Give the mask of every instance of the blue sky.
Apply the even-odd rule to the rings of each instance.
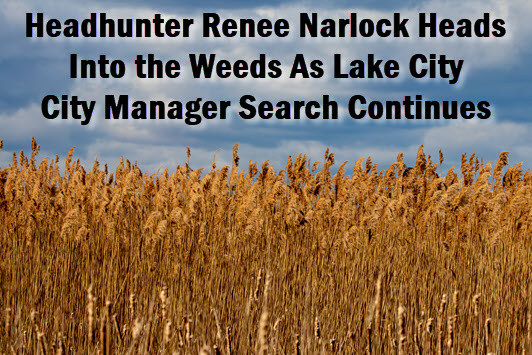
[[[493,162],[502,150],[510,150],[510,164],[523,162],[524,168],[532,168],[532,72],[530,68],[532,53],[532,2],[524,0],[460,1],[456,0],[402,1],[399,8],[396,1],[334,1],[325,3],[316,1],[273,1],[265,2],[227,1],[222,4],[216,1],[177,2],[168,0],[75,2],[64,0],[0,0],[0,136],[4,141],[4,150],[0,151],[0,168],[8,165],[11,159],[10,152],[29,149],[31,137],[35,136],[41,146],[41,158],[58,154],[63,158],[70,147],[77,146],[75,156],[90,166],[96,156],[100,162],[115,165],[122,155],[154,173],[163,168],[172,169],[186,161],[185,146],[191,146],[193,167],[210,166],[215,152],[218,166],[230,164],[232,144],[240,142],[241,162],[270,160],[276,169],[284,168],[287,156],[305,152],[312,160],[320,160],[327,146],[337,155],[337,162],[348,160],[351,167],[358,158],[370,156],[383,169],[395,160],[398,152],[403,151],[407,162],[412,162],[420,144],[424,144],[426,153],[436,157],[440,148],[444,153],[447,167],[458,165],[462,153],[474,153]],[[227,121],[205,121],[196,127],[173,121],[157,122],[109,121],[103,120],[103,99],[105,94],[129,94],[132,100],[160,99],[185,101],[199,97],[211,100],[231,100],[235,107],[241,95],[252,94],[263,100],[314,100],[327,93],[344,107],[350,96],[360,94],[371,100],[401,100],[404,96],[420,94],[430,100],[489,101],[493,114],[488,120],[424,121],[353,120],[343,109],[339,121],[305,120],[285,122],[273,119],[244,121],[234,113]],[[31,39],[25,37],[25,13],[44,12],[46,18],[83,20],[90,12],[105,12],[116,18],[151,18],[155,12],[167,18],[197,18],[197,29],[201,27],[199,19],[205,11],[215,11],[225,18],[288,18],[294,35],[281,39],[203,39],[198,32],[190,38],[136,40],[86,39]],[[86,59],[105,54],[110,58],[124,60],[130,73],[135,55],[153,53],[162,60],[177,59],[186,68],[189,53],[214,53],[226,59],[256,59],[261,52],[289,66],[296,53],[325,61],[327,74],[324,78],[310,80],[276,79],[272,80],[194,79],[185,71],[178,79],[142,80],[130,74],[121,79],[70,79],[69,74],[69,57],[72,52]],[[346,18],[351,11],[372,19],[391,18],[394,11],[410,19],[411,39],[358,38],[302,40],[296,37],[300,12],[318,12],[320,17]],[[508,33],[504,38],[477,39],[418,39],[415,30],[418,12],[435,12],[443,18],[476,20],[485,12],[505,20]],[[382,59],[397,59],[401,66],[400,78],[392,80],[335,79],[331,77],[333,53],[340,53],[346,60],[365,59],[370,52]],[[415,53],[434,53],[465,60],[464,69],[457,85],[449,85],[445,80],[416,80],[408,76],[408,60]],[[82,99],[97,101],[96,112],[89,125],[83,126],[77,121],[47,120],[42,116],[40,106],[42,98],[49,94],[77,95]]]

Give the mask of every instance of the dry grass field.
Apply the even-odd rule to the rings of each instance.
[[[61,166],[58,158],[37,160],[39,147],[33,139],[31,155],[15,154],[9,167],[0,167],[0,352],[7,354],[438,354],[531,354],[532,172],[523,173],[521,165],[508,167],[508,152],[503,152],[496,163],[484,162],[474,154],[462,157],[461,169],[441,172],[442,154],[435,161],[419,149],[415,166],[407,170],[401,153],[388,169],[380,170],[369,159],[358,159],[351,174],[345,171],[345,163],[333,168],[335,155],[326,151],[322,162],[311,163],[304,155],[288,158],[286,167],[274,168],[268,164],[241,166],[235,144],[232,167],[191,170],[188,163],[157,175],[144,173],[137,165],[122,160],[116,169],[97,164],[87,168],[73,160],[73,149]]]

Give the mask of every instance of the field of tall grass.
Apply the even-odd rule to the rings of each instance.
[[[237,144],[233,148],[233,165],[193,171],[187,163],[157,175],[142,172],[141,167],[122,159],[117,167],[99,166],[85,167],[73,160],[73,148],[63,164],[58,158],[37,160],[39,146],[33,139],[31,156],[14,152],[11,165],[0,168],[0,352],[8,354],[469,354],[531,354],[532,171],[523,172],[520,164],[508,168],[508,152],[503,152],[494,164],[463,154],[461,168],[441,172],[443,157],[427,157],[421,145],[414,167],[406,168],[401,152],[391,167],[380,171],[370,158],[357,160],[351,173],[345,171],[346,162],[334,167],[334,154],[326,150],[322,162],[310,162],[304,154],[287,158],[286,168],[277,170],[267,163],[240,165]]]

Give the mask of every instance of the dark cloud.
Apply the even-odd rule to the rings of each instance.
[[[0,25],[0,39],[3,47],[0,56],[0,137],[6,142],[6,150],[15,151],[28,147],[31,135],[35,135],[46,150],[64,155],[71,146],[77,146],[77,153],[90,162],[92,153],[110,160],[122,154],[139,155],[147,165],[156,166],[173,162],[170,150],[191,146],[198,154],[197,164],[208,163],[216,149],[222,148],[221,159],[230,160],[231,146],[237,141],[248,149],[247,158],[281,160],[281,156],[312,150],[318,160],[325,147],[332,146],[342,159],[354,161],[357,155],[376,155],[384,165],[393,161],[399,149],[409,152],[411,160],[420,144],[430,145],[432,155],[437,153],[436,145],[448,150],[455,158],[448,157],[448,164],[457,161],[464,150],[483,150],[491,157],[508,146],[519,151],[513,156],[524,159],[530,167],[532,162],[527,154],[530,148],[523,135],[512,136],[512,130],[530,132],[532,73],[529,68],[531,51],[530,43],[506,43],[482,47],[481,56],[471,52],[470,45],[458,46],[445,42],[436,44],[420,41],[404,42],[404,46],[384,41],[365,42],[363,46],[355,40],[350,46],[338,41],[337,47],[318,44],[313,47],[301,42],[265,42],[260,45],[245,41],[210,43],[163,43],[90,41],[33,41],[24,37],[23,26],[2,21]],[[136,96],[151,95],[185,100],[200,96],[212,99],[229,98],[234,101],[249,90],[259,98],[274,100],[316,96],[320,93],[331,93],[343,106],[351,95],[362,93],[372,100],[400,100],[406,95],[420,94],[433,100],[487,100],[492,103],[495,114],[493,126],[479,125],[474,127],[450,126],[440,122],[405,122],[357,121],[347,117],[337,122],[311,122],[304,119],[299,123],[287,123],[273,119],[262,122],[257,118],[250,122],[237,118],[213,125],[193,127],[169,123],[138,126],[133,129],[125,124],[113,125],[99,116],[89,127],[58,122],[53,126],[39,115],[38,105],[45,94],[76,93],[98,99],[105,93],[131,93]],[[157,84],[110,80],[73,80],[69,78],[68,55],[74,52],[86,57],[94,57],[104,53],[116,57],[151,51],[164,53],[165,57],[182,56],[190,51],[214,51],[229,56],[238,56],[247,51],[262,51],[274,57],[306,50],[317,56],[324,56],[334,50],[348,52],[354,57],[365,57],[370,49],[387,58],[393,58],[404,47],[416,51],[438,50],[441,43],[442,51],[467,58],[468,72],[458,85],[453,86],[443,82],[422,82],[409,78],[397,82],[323,81],[299,84],[283,82],[250,84],[232,81],[189,82],[185,80],[171,84],[161,82]],[[161,12],[203,12],[217,9],[236,10],[264,5],[270,7],[295,4],[287,1],[273,1],[261,3],[242,1],[219,2],[211,1],[177,3],[169,0],[150,2],[149,8]],[[424,6],[421,1],[384,1],[364,0],[356,2],[339,0],[327,3],[327,9],[353,7],[391,11]],[[101,8],[110,7],[147,8],[146,2],[134,1],[97,1]],[[315,11],[325,3],[311,0],[295,3],[304,11]],[[521,48],[492,63],[486,63],[486,58],[517,46]],[[49,2],[28,4],[38,10],[52,8]],[[464,133],[485,132],[469,144]],[[513,13],[514,18],[523,18]]]

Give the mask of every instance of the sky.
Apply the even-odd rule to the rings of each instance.
[[[214,160],[218,166],[230,165],[232,146],[240,142],[239,153],[243,167],[251,160],[260,163],[268,159],[276,170],[284,169],[288,155],[306,154],[311,161],[322,160],[326,148],[335,153],[337,164],[349,160],[348,169],[360,158],[370,157],[384,170],[403,152],[407,163],[413,164],[420,144],[437,162],[438,150],[443,150],[446,169],[455,164],[459,169],[461,155],[475,153],[486,161],[495,161],[501,151],[510,151],[510,165],[522,162],[524,169],[532,168],[532,61],[532,1],[516,0],[349,1],[224,1],[181,2],[168,0],[136,1],[0,0],[0,137],[4,142],[4,149],[0,151],[0,169],[10,164],[12,152],[29,151],[32,135],[41,146],[40,158],[60,156],[62,163],[70,147],[76,147],[74,156],[90,167],[95,159],[115,167],[120,156],[137,162],[144,172],[159,173],[166,168],[171,170],[187,161],[186,146],[190,147],[192,154],[190,163],[193,168],[209,167]],[[158,12],[165,18],[195,18],[195,23],[190,38],[111,39],[107,38],[26,38],[26,13],[43,12],[45,19],[86,19],[91,12],[104,12],[115,18],[151,18]],[[489,119],[425,120],[355,120],[348,115],[347,103],[352,95],[363,95],[370,101],[402,100],[406,96],[422,95],[426,100],[485,101],[489,102],[492,115]],[[129,95],[131,101],[138,100],[189,101],[200,97],[212,101],[229,100],[233,103],[227,120],[203,120],[201,124],[193,126],[177,120],[104,120],[104,95]],[[320,18],[341,19],[355,11],[360,18],[390,19],[396,11],[409,20],[410,38],[298,38],[299,13],[316,12]],[[247,94],[275,103],[281,100],[320,100],[324,94],[340,103],[340,117],[336,120],[313,120],[243,119],[237,115],[239,98]],[[284,73],[279,79],[194,79],[188,70],[189,53],[215,53],[219,59],[253,61],[263,52],[269,60],[280,60]],[[477,20],[487,11],[493,19],[504,19],[507,32],[503,38],[418,38],[416,29],[419,12],[435,12],[441,18]],[[223,18],[288,19],[292,33],[287,38],[201,38],[201,15],[206,12],[216,12]],[[397,60],[402,68],[397,79],[339,79],[333,77],[333,54],[341,54],[346,68],[351,60],[366,60],[370,53],[383,60]],[[413,54],[442,54],[452,59],[465,60],[458,84],[452,85],[443,79],[415,79],[408,74],[408,63]],[[95,112],[88,125],[81,125],[79,120],[46,119],[41,112],[41,102],[46,95],[77,95],[80,99],[96,101]],[[122,78],[70,78],[70,56],[73,52],[83,59],[97,59],[102,53],[112,60],[119,59],[126,63],[126,75]],[[140,79],[135,76],[135,55],[152,53],[160,60],[179,60],[183,69],[180,78]],[[317,79],[289,79],[288,72],[297,53],[324,61],[325,75]]]

